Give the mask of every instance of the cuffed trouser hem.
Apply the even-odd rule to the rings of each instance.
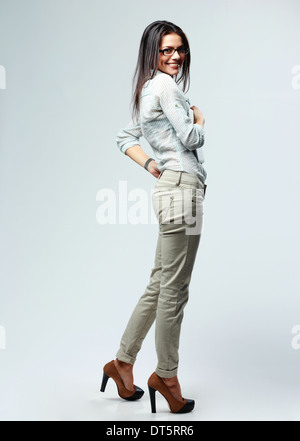
[[[163,370],[158,368],[156,368],[155,372],[159,377],[166,378],[173,378],[171,377],[177,376],[178,369],[177,368],[172,370],[172,371]]]
[[[119,350],[116,355],[116,357],[117,359],[126,363],[134,364],[136,360],[136,357],[133,357]]]

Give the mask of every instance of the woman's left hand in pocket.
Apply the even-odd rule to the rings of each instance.
[[[154,161],[151,161],[148,165],[148,172],[152,174],[154,177],[158,178],[159,174],[160,176],[160,170],[156,167],[158,166],[157,162],[153,160]]]

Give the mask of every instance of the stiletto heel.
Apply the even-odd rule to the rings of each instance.
[[[156,413],[156,399],[155,394],[156,390],[149,386],[148,385],[150,398],[151,405],[151,409],[152,413]]]
[[[109,378],[109,376],[104,373],[106,372],[103,372],[102,384],[101,385],[100,391],[103,392],[104,392],[107,384],[107,382]]]
[[[143,396],[144,392],[142,389],[135,385],[133,391],[128,390],[125,386],[120,375],[119,374],[117,369],[114,364],[113,360],[106,364],[103,369],[103,375],[102,384],[100,389],[101,393],[105,391],[106,385],[109,378],[112,378],[115,382],[117,386],[119,396],[124,399],[131,401],[139,399]]]
[[[156,413],[155,392],[158,391],[162,394],[167,401],[171,412],[174,413],[186,413],[192,411],[194,408],[195,403],[194,400],[188,399],[184,399],[181,401],[177,400],[170,392],[167,386],[164,382],[161,377],[160,377],[154,372],[148,380],[148,385],[150,397],[152,413]]]

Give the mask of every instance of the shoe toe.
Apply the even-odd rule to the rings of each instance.
[[[195,401],[191,399],[186,399],[186,404],[176,413],[185,413],[189,412],[193,410],[195,405]]]
[[[191,399],[187,399],[187,401],[186,405],[192,409],[193,409],[195,405],[195,401]]]
[[[144,390],[137,386],[136,385],[136,390],[135,394],[137,397],[137,399],[142,397],[144,394]]]
[[[133,395],[130,396],[126,398],[127,400],[132,401],[140,399],[144,394],[144,390],[143,390],[137,386],[135,386],[136,390]]]

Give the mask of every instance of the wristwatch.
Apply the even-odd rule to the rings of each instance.
[[[155,159],[152,158],[150,158],[145,162],[144,167],[147,171],[148,169],[148,164],[153,160]]]

